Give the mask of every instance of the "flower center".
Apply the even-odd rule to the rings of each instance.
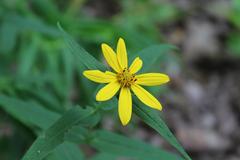
[[[136,80],[135,75],[130,73],[129,69],[126,68],[125,67],[121,73],[118,73],[117,78],[119,82],[122,86],[123,87],[130,87],[137,79]]]

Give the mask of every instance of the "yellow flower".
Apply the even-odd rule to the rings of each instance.
[[[117,54],[111,47],[106,44],[101,44],[103,54],[108,64],[115,72],[115,73],[108,71],[103,72],[98,70],[87,70],[83,72],[84,76],[93,81],[99,83],[109,83],[99,90],[96,96],[96,101],[105,101],[110,99],[120,90],[118,106],[118,111],[120,119],[123,125],[127,125],[131,118],[132,112],[132,98],[131,91],[146,105],[150,107],[155,109],[162,110],[162,107],[158,100],[146,90],[139,85],[148,86],[154,86],[163,84],[168,82],[169,78],[167,75],[159,73],[147,73],[143,74],[135,75],[142,67],[143,62],[138,56],[128,68],[128,60],[126,48],[124,40],[120,38],[117,45]]]

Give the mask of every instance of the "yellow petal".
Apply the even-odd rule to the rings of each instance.
[[[106,44],[102,44],[102,51],[105,58],[110,67],[116,71],[116,72],[120,72],[121,70],[118,62],[116,53],[115,53],[111,47]]]
[[[107,74],[98,70],[87,70],[83,72],[83,75],[87,78],[95,82],[100,83],[108,83],[116,80],[116,76],[108,74]]]
[[[154,86],[163,84],[169,82],[169,78],[168,75],[163,74],[159,73],[148,73],[144,74],[136,75],[136,77],[137,81],[134,83],[147,86]]]
[[[126,48],[124,40],[121,38],[119,38],[117,46],[117,56],[120,67],[123,69],[128,67],[128,61]]]
[[[119,99],[119,104],[118,109],[119,117],[121,121],[121,122],[124,126],[127,125],[131,118],[132,112],[132,98],[131,93],[129,88],[123,87],[120,92]]]
[[[132,74],[134,74],[138,72],[142,67],[143,62],[142,61],[139,57],[136,57],[131,65],[129,69]]]
[[[118,75],[114,73],[109,71],[105,71],[105,74],[110,75],[116,77]]]
[[[136,84],[132,85],[131,88],[132,90],[138,98],[145,104],[150,107],[155,109],[162,110],[162,107],[160,103],[156,98],[143,88],[140,86]]]
[[[99,101],[105,101],[110,99],[116,94],[120,87],[120,84],[116,81],[114,81],[108,84],[98,91],[97,95],[96,96],[96,100]]]

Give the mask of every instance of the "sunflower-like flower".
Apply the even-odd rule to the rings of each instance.
[[[108,83],[103,88],[99,90],[96,96],[96,101],[106,101],[112,98],[120,90],[118,105],[118,109],[119,117],[121,122],[124,126],[128,124],[131,118],[132,112],[132,98],[131,91],[138,97],[141,102],[150,107],[155,109],[162,110],[162,106],[157,99],[140,85],[147,86],[155,86],[163,84],[168,82],[169,78],[167,75],[159,73],[148,73],[136,75],[137,72],[141,69],[143,64],[142,60],[137,56],[129,67],[128,66],[128,60],[126,48],[124,40],[121,38],[119,38],[117,46],[116,54],[111,47],[104,43],[101,45],[103,54],[108,64],[115,72],[107,71],[103,72],[99,70],[87,70],[83,72],[84,76],[93,81],[99,83]]]

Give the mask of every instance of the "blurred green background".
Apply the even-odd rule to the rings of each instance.
[[[240,156],[240,138],[239,134],[240,106],[240,87],[239,83],[240,77],[240,0],[201,0],[197,1],[187,0],[121,0],[37,0],[0,0],[0,94],[18,98],[29,105],[36,106],[41,105],[57,113],[62,113],[75,104],[87,105],[95,89],[90,89],[83,85],[82,81],[86,81],[79,72],[78,65],[70,55],[57,27],[57,22],[88,51],[95,57],[102,60],[100,44],[105,42],[114,47],[119,37],[123,37],[126,41],[129,54],[137,55],[140,50],[154,44],[165,43],[176,45],[180,50],[176,53],[170,53],[161,58],[161,64],[156,64],[153,70],[167,73],[172,78],[168,88],[162,87],[155,90],[164,106],[163,115],[179,140],[190,154],[193,159],[206,160],[237,160]],[[0,160],[13,160],[20,159],[35,139],[35,135],[30,129],[8,114],[8,110],[0,107]],[[120,127],[115,111],[106,114],[105,118],[101,122],[100,127],[115,131],[119,131],[145,140],[157,146],[170,147],[147,127],[136,119],[126,128]],[[86,148],[86,152],[90,157],[94,152]],[[18,112],[24,112],[21,108]]]

